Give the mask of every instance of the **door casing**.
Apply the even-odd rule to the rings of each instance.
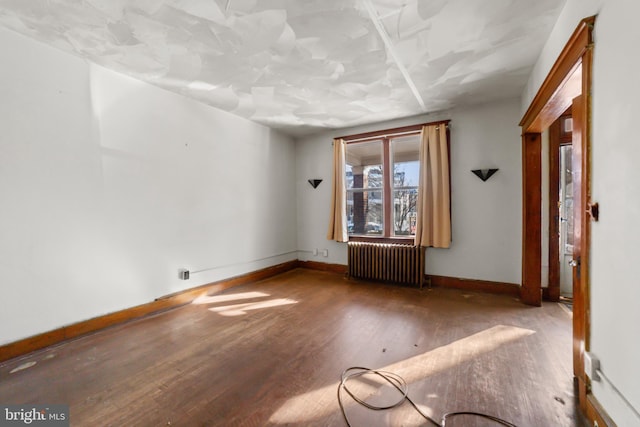
[[[574,260],[580,264],[574,270],[573,345],[574,375],[577,380],[580,409],[586,413],[588,380],[584,372],[584,353],[589,347],[589,315],[590,298],[588,290],[588,266],[590,242],[590,219],[587,214],[587,208],[590,198],[590,139],[591,83],[593,48],[593,32],[595,21],[595,16],[582,19],[547,76],[520,123],[522,131],[523,181],[523,235],[521,300],[527,304],[537,306],[542,305],[541,270],[541,198],[541,133],[563,114],[567,109],[571,108],[574,123],[573,134],[574,168],[579,166],[580,184],[574,186],[574,202],[575,218],[574,243],[579,246],[579,251],[574,250]]]

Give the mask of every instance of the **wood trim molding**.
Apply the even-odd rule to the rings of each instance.
[[[236,286],[257,281],[280,274],[298,267],[298,260],[288,262],[269,267],[242,275],[200,286],[159,298],[151,302],[83,321],[0,346],[0,362],[30,353],[37,350],[69,340],[112,326],[178,307],[189,303],[199,296],[211,294]]]
[[[335,139],[344,139],[347,144],[351,140],[362,140],[370,138],[375,138],[379,137],[381,138],[387,136],[393,136],[393,134],[416,131],[417,132],[421,131],[422,127],[426,126],[443,124],[448,125],[451,120],[443,120],[439,121],[425,123],[395,128],[350,135],[336,137]]]
[[[541,290],[541,216],[542,206],[541,201],[542,193],[541,170],[541,156],[542,146],[540,133],[525,133],[522,137],[522,189],[522,221],[523,225],[522,248],[522,286],[520,290],[520,297],[525,304],[536,306],[541,306],[542,295]]]
[[[567,131],[563,128],[564,120],[571,117],[571,108],[569,108],[556,120],[549,127],[549,192],[548,198],[549,202],[548,207],[549,229],[548,233],[549,239],[549,252],[548,263],[549,267],[548,276],[548,287],[543,289],[543,300],[557,302],[560,300],[561,263],[560,250],[561,233],[559,208],[556,202],[560,200],[560,184],[561,180],[560,161],[560,151],[561,147],[572,144],[572,130]]]
[[[582,262],[573,272],[574,301],[573,316],[573,367],[578,386],[578,397],[580,412],[586,414],[589,394],[588,381],[584,372],[584,351],[589,349],[590,326],[589,321],[590,300],[589,289],[589,273],[590,225],[584,206],[590,201],[590,148],[591,86],[594,16],[581,21],[561,53],[539,90],[520,123],[523,135],[523,275],[522,298],[524,303],[532,303],[540,299],[540,270],[535,264],[540,262],[540,246],[539,235],[541,226],[539,220],[536,230],[531,219],[541,214],[538,203],[529,204],[530,191],[536,192],[539,198],[538,183],[541,176],[532,176],[527,164],[537,161],[541,153],[527,147],[527,135],[538,135],[570,107],[573,117],[573,137],[574,173],[574,205],[576,210],[574,233],[574,258],[581,258]],[[529,232],[539,233],[535,238],[529,238]],[[536,212],[527,212],[530,208]]]
[[[384,237],[391,237],[392,225],[392,210],[393,202],[388,202],[394,200],[392,196],[392,187],[395,175],[391,165],[390,144],[390,138],[385,136],[382,141],[383,147],[383,201],[382,205],[383,211]]]
[[[593,67],[593,45],[590,45],[583,56],[583,65],[584,69],[582,82],[583,108],[581,120],[583,124],[581,125],[582,135],[581,141],[582,149],[582,184],[580,189],[581,195],[581,204],[575,208],[579,209],[581,213],[581,263],[580,298],[579,305],[576,309],[576,299],[574,295],[574,314],[579,313],[582,319],[582,328],[574,331],[574,340],[584,339],[584,345],[581,354],[581,372],[584,372],[584,351],[591,350],[591,313],[590,273],[591,245],[591,223],[592,219],[586,208],[592,203],[591,192],[591,178],[592,174],[591,163],[591,132],[592,126],[591,122],[592,112],[591,92]],[[574,330],[576,324],[574,318]]]
[[[550,286],[546,287],[542,287],[542,299],[543,301],[554,302],[559,302],[560,298],[559,287],[555,287]]]
[[[340,274],[347,274],[347,265],[325,263],[313,261],[298,261],[298,267],[313,270],[330,272]]]
[[[567,80],[571,75],[575,68],[577,63],[581,62],[581,58],[586,50],[593,42],[593,36],[592,32],[596,17],[592,16],[581,21],[563,49],[537,93],[521,121],[520,124],[524,132],[539,132],[544,129],[541,122],[544,116],[542,113],[545,108],[549,110],[549,104],[559,88],[563,87]],[[564,111],[568,106],[565,106],[560,112]]]
[[[599,427],[618,427],[615,423],[610,417],[592,393],[587,395],[586,404],[586,414],[588,425],[595,425],[595,421]]]
[[[460,289],[464,290],[507,295],[518,297],[520,294],[520,286],[516,284],[481,280],[432,275],[427,275],[427,280],[430,280],[432,286]]]
[[[560,273],[561,269],[560,252],[560,219],[558,202],[560,198],[560,162],[561,118],[558,118],[549,128],[549,168],[548,205],[548,233],[549,239],[548,264],[549,268],[548,273],[548,287],[543,289],[543,299],[556,302],[560,300]]]

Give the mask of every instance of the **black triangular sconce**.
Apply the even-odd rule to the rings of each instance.
[[[480,178],[483,182],[486,181],[498,171],[500,169],[479,169],[475,170],[472,170],[473,173]]]
[[[308,181],[310,184],[314,189],[318,187],[318,185],[324,180],[320,179],[309,179]]]

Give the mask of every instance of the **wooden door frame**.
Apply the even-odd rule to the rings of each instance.
[[[593,46],[593,32],[595,21],[594,15],[581,21],[565,46],[537,93],[520,123],[522,131],[523,181],[523,214],[521,299],[526,304],[540,306],[542,302],[541,273],[541,198],[541,134],[571,106],[573,99],[579,96],[581,115],[582,178],[580,187],[581,205],[573,207],[581,214],[581,228],[577,234],[581,235],[582,261],[579,282],[574,281],[573,322],[573,346],[574,372],[578,385],[580,408],[586,413],[588,382],[584,372],[584,351],[589,348],[589,336],[590,332],[589,317],[590,297],[588,292],[590,235],[590,218],[586,212],[590,199],[590,155],[591,137],[590,128],[591,106],[591,85]]]

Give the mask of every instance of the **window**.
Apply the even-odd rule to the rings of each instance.
[[[418,190],[420,131],[416,130],[393,135],[386,135],[361,140],[347,141],[346,154],[345,182],[347,191],[346,198],[347,229],[349,236],[361,236],[394,238],[411,237],[415,235],[417,215],[417,198]]]
[[[402,239],[417,246],[448,248],[451,241],[451,229],[449,120],[348,136],[338,137],[333,140],[333,166],[331,206],[327,239],[342,242],[353,240],[369,240],[380,241]]]

